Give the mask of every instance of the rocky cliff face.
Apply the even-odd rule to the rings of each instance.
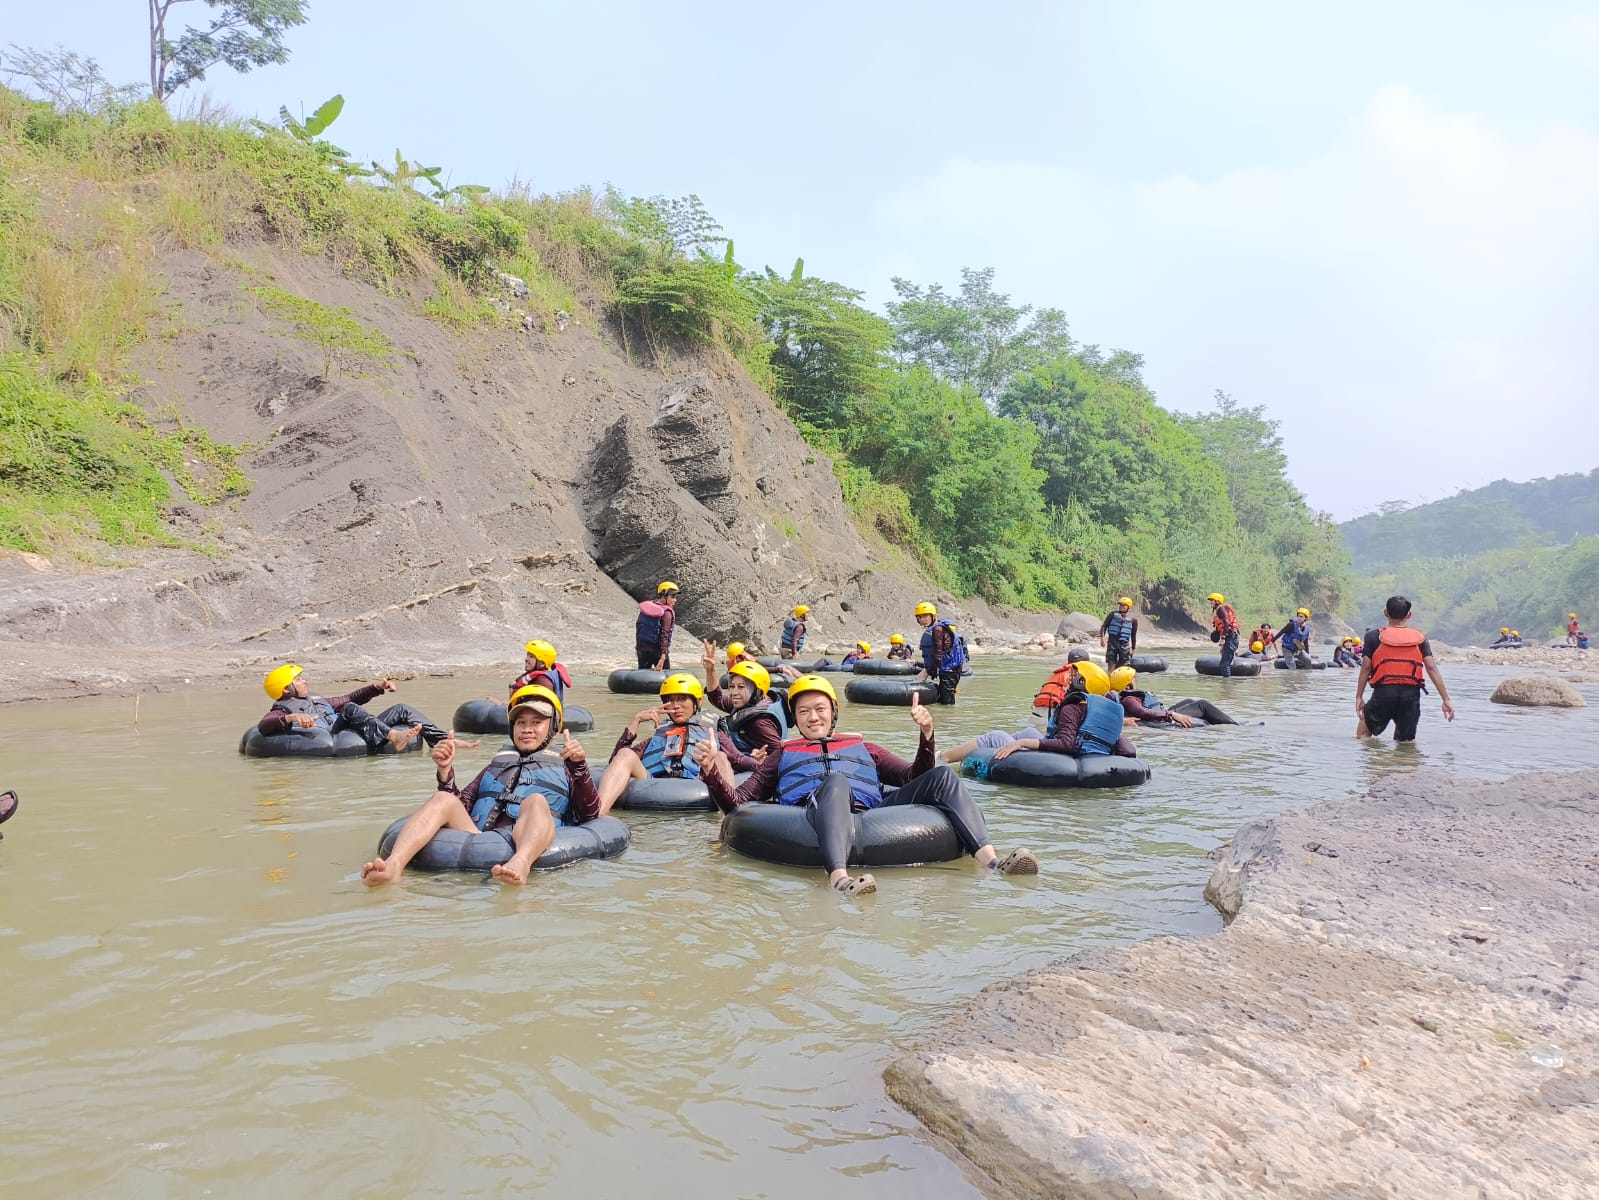
[[[166,261],[174,332],[146,348],[139,399],[150,411],[174,410],[221,441],[253,446],[240,463],[255,483],[249,495],[225,507],[177,506],[172,532],[193,547],[118,554],[116,563],[0,559],[0,632],[34,695],[238,671],[281,658],[402,668],[512,661],[529,636],[550,636],[570,660],[630,657],[634,603],[667,577],[683,586],[679,617],[686,632],[772,645],[783,614],[798,600],[810,604],[816,639],[842,641],[911,626],[910,608],[927,590],[901,570],[883,567],[850,523],[829,461],[804,444],[790,423],[732,362],[705,357],[659,369],[628,361],[609,338],[574,321],[562,331],[518,328],[455,334],[417,313],[415,305],[344,278],[331,264],[258,246],[225,264],[193,252]],[[342,363],[257,304],[244,287],[263,283],[348,313],[394,346],[385,362]]]

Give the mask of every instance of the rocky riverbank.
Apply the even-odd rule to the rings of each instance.
[[[1232,922],[1214,938],[1158,940],[1123,951],[1087,953],[984,991],[886,1072],[890,1093],[978,1167],[1001,1195],[1028,1197],[1238,1198],[1539,1196],[1575,1199],[1599,1195],[1599,867],[1591,836],[1599,813],[1599,771],[1471,784],[1426,771],[1386,780],[1366,796],[1335,800],[1244,826],[1222,853],[1205,894]]]

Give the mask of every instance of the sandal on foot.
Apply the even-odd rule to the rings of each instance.
[[[1040,872],[1037,857],[1029,850],[1024,848],[1013,851],[1003,859],[994,862],[994,868],[998,873],[1008,875],[1036,875]]]
[[[846,895],[860,895],[876,893],[877,887],[875,878],[868,873],[858,877],[844,876],[839,877],[832,885],[834,889]]]
[[[15,814],[19,804],[19,799],[16,791],[0,792],[0,824]]]

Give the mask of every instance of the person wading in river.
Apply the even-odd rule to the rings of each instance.
[[[1106,666],[1112,669],[1129,664],[1136,651],[1139,621],[1131,615],[1133,602],[1130,597],[1124,596],[1118,599],[1116,609],[1107,615],[1100,628],[1099,641],[1105,653]]]
[[[1433,657],[1428,639],[1421,631],[1407,627],[1413,606],[1405,596],[1389,597],[1384,608],[1389,622],[1384,629],[1367,631],[1362,648],[1363,654],[1356,687],[1357,738],[1380,736],[1391,721],[1394,725],[1395,742],[1414,742],[1421,712],[1420,696],[1424,686],[1424,673],[1438,691],[1445,720],[1452,722],[1455,714],[1446,686]],[[1368,682],[1373,689],[1369,702],[1364,698]]]

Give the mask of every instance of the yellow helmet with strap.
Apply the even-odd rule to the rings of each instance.
[[[536,639],[527,643],[524,648],[526,654],[532,656],[546,669],[553,667],[557,658],[557,651],[554,645],[546,641]]]

